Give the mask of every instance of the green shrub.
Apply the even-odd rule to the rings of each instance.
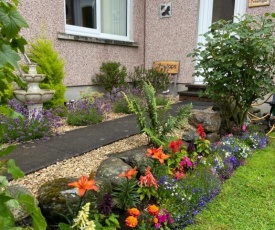
[[[127,74],[126,67],[121,65],[119,62],[106,62],[102,64],[100,68],[100,73],[99,73],[95,75],[95,79],[92,80],[93,83],[98,85],[104,88],[107,92],[111,93],[111,92],[113,88],[125,87],[127,86],[126,79]]]
[[[56,91],[53,97],[50,101],[44,103],[45,108],[54,108],[64,106],[65,98],[64,93],[65,95],[66,88],[64,84],[63,85],[63,80],[65,75],[64,68],[64,64],[63,60],[59,57],[58,53],[55,51],[51,40],[47,39],[42,35],[42,38],[37,38],[34,42],[30,43],[29,53],[29,57],[31,61],[37,63],[37,72],[41,74],[41,73],[46,74],[46,78],[39,85],[41,89],[52,89]]]
[[[223,121],[222,127],[229,133],[233,133],[235,125],[239,131],[247,118],[247,113],[251,107],[251,105],[256,99],[261,98],[265,95],[274,91],[274,84],[273,79],[275,72],[274,64],[275,58],[275,22],[274,24],[275,13],[271,14],[265,14],[265,16],[256,16],[246,15],[236,23],[222,20],[212,24],[210,31],[203,35],[206,40],[206,44],[200,44],[189,56],[193,57],[196,64],[194,76],[203,76],[206,87],[206,95],[210,98],[217,104]]]
[[[164,95],[163,95],[160,94],[156,95],[156,104],[159,106],[163,106],[167,104],[169,100],[169,98],[168,98]]]
[[[119,100],[114,102],[112,106],[112,108],[113,112],[118,113],[130,114],[132,113],[128,106],[128,105],[127,101],[123,98]]]
[[[164,70],[157,70],[154,68],[147,69],[137,66],[139,67],[135,67],[134,72],[129,74],[129,79],[132,83],[134,88],[136,88],[140,90],[142,90],[143,84],[144,81],[151,84],[154,88],[157,93],[159,93],[163,91],[168,89],[170,85],[170,81],[169,76]]]

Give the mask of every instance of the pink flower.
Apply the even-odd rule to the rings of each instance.
[[[150,171],[150,167],[149,165],[146,169],[145,176],[140,176],[139,181],[140,186],[143,187],[141,186],[146,186],[151,187],[149,186],[154,186],[156,190],[158,188],[158,184],[156,179],[155,179],[153,175]]]
[[[192,161],[186,156],[185,155],[180,163],[180,166],[192,167],[193,165]]]

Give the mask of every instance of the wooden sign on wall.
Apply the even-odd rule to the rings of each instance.
[[[179,72],[179,61],[157,61],[153,62],[153,67],[160,70],[164,70],[167,71],[168,74],[178,74]]]
[[[248,0],[249,6],[250,7],[267,6],[270,5],[270,0]]]

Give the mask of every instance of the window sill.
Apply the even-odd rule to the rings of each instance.
[[[138,43],[134,42],[126,41],[122,41],[107,39],[90,37],[75,35],[68,34],[62,33],[58,33],[57,36],[58,39],[63,40],[67,40],[85,42],[96,43],[108,45],[114,45],[125,46],[134,47],[138,47]]]

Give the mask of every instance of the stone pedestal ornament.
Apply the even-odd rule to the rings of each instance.
[[[54,90],[40,89],[39,84],[39,82],[43,81],[47,75],[43,74],[38,74],[36,70],[36,64],[30,62],[29,67],[29,73],[25,74],[22,74],[21,78],[28,84],[27,89],[27,91],[23,90],[16,90],[13,92],[16,98],[17,99],[21,102],[26,103],[29,111],[29,119],[36,118],[40,115],[42,114],[43,107],[43,103],[49,101],[53,96],[55,92]]]

